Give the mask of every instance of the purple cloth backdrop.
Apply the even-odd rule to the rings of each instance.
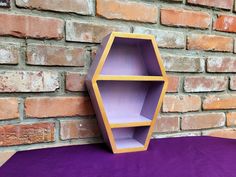
[[[19,152],[15,155],[5,164],[0,169],[0,177],[236,177],[236,140],[208,137],[186,137],[184,138],[169,138],[157,140],[151,140],[149,148],[146,152],[130,153],[114,155],[108,150],[104,144],[86,145],[56,148]]]

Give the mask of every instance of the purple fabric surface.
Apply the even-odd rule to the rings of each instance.
[[[38,150],[31,151],[19,152],[15,155],[5,164],[0,169],[0,177],[236,177],[236,140],[225,139],[209,137],[186,137],[184,138],[169,138],[151,141],[148,151],[135,153],[113,155],[106,147],[104,144],[86,145]]]

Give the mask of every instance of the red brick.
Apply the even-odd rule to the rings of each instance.
[[[3,97],[5,98],[0,98],[0,120],[12,119],[19,118],[18,103],[18,99],[13,97]]]
[[[225,9],[231,9],[233,5],[233,0],[188,0],[187,2],[191,4],[201,5],[211,7],[213,7]]]
[[[192,34],[187,37],[187,49],[199,50],[210,51],[216,51],[229,52],[233,52],[233,40],[231,37],[227,37],[214,35],[194,34]]]
[[[230,79],[230,89],[232,90],[236,90],[236,76],[231,76]]]
[[[59,81],[58,74],[57,72],[49,71],[0,71],[0,92],[48,92],[55,91],[58,87],[59,89]]]
[[[186,77],[184,81],[184,88],[185,92],[201,92],[218,91],[223,91],[227,89],[228,85],[228,78],[225,76],[189,76],[191,77]]]
[[[141,2],[134,2],[128,1],[124,2],[120,0],[97,0],[96,9],[97,15],[104,17],[108,19],[118,19],[132,21],[146,22],[155,23],[157,22],[158,9],[157,8],[154,4],[149,4]]]
[[[139,26],[135,26],[134,29],[133,33],[148,34],[154,35],[158,44],[158,47],[165,48],[177,48],[182,49],[180,48],[185,48],[185,37],[184,33],[180,32],[174,31],[161,30],[153,28],[148,28]]]
[[[46,45],[48,46],[42,45],[28,45],[27,48],[27,59],[26,63],[32,65],[39,65],[58,66],[84,66],[86,58],[88,58],[89,53],[84,48],[76,47],[70,47],[56,46],[52,46]]]
[[[85,120],[76,120],[60,121],[60,138],[63,140],[73,139],[84,138],[88,138],[99,137],[100,135],[100,131],[98,127],[97,121],[94,119],[89,119]]]
[[[15,145],[28,144],[39,143],[50,142],[54,141],[54,127],[55,127],[54,123],[48,123],[50,122],[46,123],[38,123],[28,124],[8,125],[4,125],[0,126],[0,146],[8,146]]]
[[[230,72],[235,72],[236,64],[236,58],[232,57],[209,57],[207,60],[207,72],[215,72],[220,73],[225,72],[223,73]]]
[[[236,109],[236,96],[234,95],[209,95],[211,96],[207,96],[203,102],[203,109],[206,110],[215,110],[222,109],[220,110],[229,109]]]
[[[32,0],[28,1],[22,0],[16,0],[16,5],[20,7],[23,7],[32,9],[45,10],[49,10],[63,12],[73,12],[79,14],[87,15],[91,15],[94,14],[93,3],[93,1],[89,0],[59,0],[61,1],[55,0],[50,0],[44,1]]]
[[[166,95],[163,102],[163,112],[185,112],[196,111],[200,110],[201,106],[201,99],[199,96],[195,95]]]
[[[64,24],[63,20],[62,20],[55,18],[32,16],[21,15],[9,14],[0,13],[0,36],[6,36],[10,35],[12,36],[24,38],[35,38],[56,39],[61,39],[63,36],[63,32]]]
[[[67,72],[66,75],[66,90],[71,91],[86,91],[85,80],[86,75],[84,74],[73,72]]]
[[[126,32],[130,32],[130,27],[120,26],[108,25],[95,23],[91,23],[79,21],[68,20],[66,23],[66,40],[69,41],[81,42],[94,43],[100,43],[104,37],[113,31]]]
[[[191,27],[205,29],[209,28],[209,26],[211,23],[211,17],[208,13],[199,11],[194,11],[181,9],[171,8],[162,8],[161,11],[161,24],[169,26],[170,26]]]
[[[236,31],[236,16],[220,15],[219,15],[214,23],[214,27],[213,28],[218,31],[231,32],[235,33]]]
[[[80,96],[76,97],[32,97],[26,98],[25,103],[25,111],[26,117],[41,118],[57,117],[72,116],[85,116],[94,115],[94,112],[89,98],[87,97]]]
[[[223,113],[204,113],[200,114],[186,115],[182,117],[182,130],[193,130],[202,129],[213,128],[220,127],[224,126],[225,120],[225,114]]]
[[[163,54],[162,57],[166,71],[177,72],[203,72],[205,68],[204,63],[204,59],[200,57],[184,56],[171,55],[167,55]]]
[[[232,129],[222,129],[220,130],[215,130],[204,132],[203,131],[203,135],[207,136],[218,137],[223,138],[236,139],[236,130]]]
[[[180,81],[180,77],[176,76],[168,76],[168,85],[167,92],[178,92],[179,85]]]
[[[156,126],[154,132],[162,133],[167,132],[174,132],[179,131],[179,117],[175,116],[161,116],[161,117],[157,119]]]
[[[226,116],[227,118],[227,126],[236,126],[236,112],[230,112],[229,113],[228,112]]]
[[[0,64],[17,64],[19,60],[20,56],[20,47],[18,45],[10,43],[0,43]]]

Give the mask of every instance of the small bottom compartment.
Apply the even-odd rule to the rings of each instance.
[[[148,132],[150,127],[148,126],[141,126],[143,127],[139,127],[121,128],[113,128],[112,130],[116,145],[116,146],[118,150],[120,149],[135,148],[139,148],[144,147],[145,141],[147,137]]]

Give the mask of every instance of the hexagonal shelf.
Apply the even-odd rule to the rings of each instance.
[[[86,80],[86,84],[95,110],[99,125],[105,141],[111,148],[114,154],[115,153],[142,151],[147,149],[157,117],[167,86],[167,79],[163,64],[154,36],[148,35],[114,32],[105,37],[88,73]]]

